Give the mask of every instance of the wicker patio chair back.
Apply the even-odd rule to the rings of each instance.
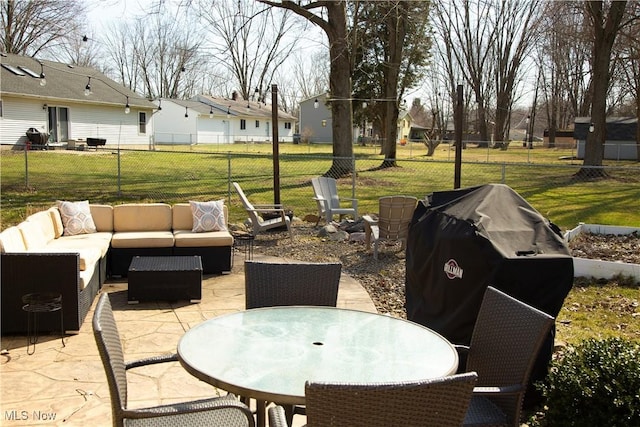
[[[248,260],[244,263],[245,273],[245,296],[247,309],[263,307],[301,305],[328,306],[336,306],[342,263],[285,263]]]
[[[519,422],[523,400],[530,374],[540,349],[554,322],[553,317],[490,286],[485,293],[471,338],[465,370],[478,372],[478,387],[507,387],[508,392],[492,394],[487,398],[505,413],[509,425],[520,426]]]
[[[474,372],[415,382],[358,384],[307,382],[305,386],[305,396],[308,427],[327,427],[334,426],[367,427],[373,426],[398,427],[459,427],[463,422],[477,377]]]
[[[126,406],[127,398],[127,389],[126,366],[123,351],[119,334],[113,313],[111,303],[107,293],[103,293],[98,302],[94,313],[93,322],[93,329],[94,335],[99,352],[106,374],[109,387],[114,425],[122,425],[122,412]]]
[[[126,371],[132,368],[164,362],[176,362],[178,358],[174,355],[160,356],[126,363],[110,300],[109,294],[103,293],[100,297],[93,316],[93,332],[98,349],[105,371],[110,393],[113,425],[119,427],[126,425],[145,426],[169,426],[202,425],[232,427],[254,427],[254,420],[250,409],[240,402],[232,395],[220,398],[204,399],[195,401],[132,409],[127,409],[127,384]]]

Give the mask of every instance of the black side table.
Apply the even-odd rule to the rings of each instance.
[[[242,247],[244,254],[244,260],[253,260],[253,246],[255,238],[254,234],[248,233],[232,233],[234,239],[233,246],[234,250],[238,249]],[[233,256],[232,258],[232,264],[233,262]]]
[[[62,345],[65,347],[64,336],[62,297],[60,293],[30,293],[22,296],[23,307],[22,308],[27,314],[27,354],[32,355],[35,351],[35,345],[38,340],[38,313],[44,313],[60,311],[60,328]],[[33,350],[29,350],[33,344]]]

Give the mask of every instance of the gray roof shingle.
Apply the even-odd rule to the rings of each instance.
[[[71,65],[12,54],[3,53],[0,57],[0,91],[4,94],[12,94],[45,100],[70,100],[91,104],[116,105],[124,107],[128,99],[130,106],[142,107],[151,109],[155,108],[154,104],[93,68]],[[41,79],[37,77],[32,77],[29,73],[25,72],[20,76],[11,71],[7,65],[19,68],[24,67],[39,76],[43,71],[47,83],[44,87],[40,85]],[[88,96],[84,95],[85,88],[90,79],[92,94]]]

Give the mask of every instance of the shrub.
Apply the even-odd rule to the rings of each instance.
[[[541,424],[551,426],[640,426],[640,345],[636,342],[618,338],[612,338],[604,340],[589,339],[574,348],[568,349],[566,353],[553,362],[546,382],[538,385],[546,399],[545,413]]]

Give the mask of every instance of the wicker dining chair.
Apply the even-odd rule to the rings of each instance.
[[[128,393],[127,388],[127,370],[143,366],[167,362],[173,362],[178,360],[176,354],[156,357],[129,362],[125,362],[121,342],[108,293],[103,293],[98,301],[93,318],[93,327],[94,335],[106,375],[110,393],[113,426],[171,426],[202,425],[232,427],[251,427],[255,425],[252,413],[247,406],[237,400],[235,396],[229,395],[219,398],[213,398],[141,408],[127,408]]]
[[[245,309],[279,306],[308,305],[313,306],[336,306],[342,263],[310,263],[304,262],[288,263],[247,260],[244,265],[245,271]],[[301,406],[287,406],[287,417],[290,421],[295,413],[304,415],[305,409]],[[267,403],[258,399],[256,403],[257,411],[263,411]]]
[[[516,299],[493,287],[489,286],[486,290],[474,328],[469,346],[455,345],[462,359],[466,359],[466,364],[461,370],[478,372],[478,379],[465,421],[464,426],[519,426],[522,405],[531,372],[542,344],[547,337],[554,322],[553,317]]]
[[[307,413],[307,427],[319,426],[324,427],[338,426],[361,427],[381,426],[390,427],[459,427],[464,419],[477,377],[474,372],[433,379],[411,382],[358,384],[314,382],[308,381],[305,386],[305,397]],[[287,425],[284,416],[284,410],[281,406],[269,407],[269,427],[283,427]]]
[[[305,262],[287,263],[247,260],[244,265],[245,273],[245,291],[246,309],[277,306],[305,305],[320,306],[336,306],[342,263],[309,263]]]

